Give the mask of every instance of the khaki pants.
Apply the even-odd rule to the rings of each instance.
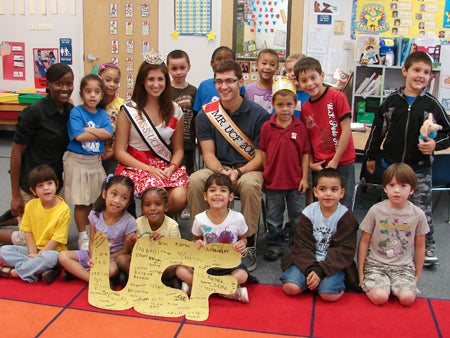
[[[241,205],[241,211],[249,228],[247,234],[248,238],[257,232],[258,228],[259,217],[261,212],[261,205],[263,178],[261,172],[253,171],[243,174],[241,177],[235,184],[235,193],[240,197]],[[208,206],[203,197],[205,183],[208,177],[215,172],[208,169],[202,169],[193,173],[190,177],[188,185],[188,204],[191,215],[191,220],[194,220],[195,215],[206,210]]]

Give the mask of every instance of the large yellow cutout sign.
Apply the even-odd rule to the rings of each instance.
[[[208,298],[212,293],[231,294],[237,289],[237,280],[231,276],[213,276],[205,272],[211,268],[230,268],[238,266],[242,256],[229,244],[211,244],[199,250],[194,242],[176,238],[163,238],[156,241],[143,237],[138,240],[133,250],[128,283],[125,288],[119,291],[111,290],[108,277],[110,256],[108,243],[105,235],[97,231],[94,241],[93,259],[95,263],[90,274],[88,303],[96,307],[111,310],[125,310],[133,307],[137,312],[154,316],[177,317],[185,315],[187,319],[202,321],[207,319],[209,314],[209,307]],[[183,291],[165,286],[161,280],[162,273],[170,266],[179,264],[194,267],[194,280],[190,299]]]

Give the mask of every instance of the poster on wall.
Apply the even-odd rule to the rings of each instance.
[[[49,67],[54,63],[58,62],[58,54],[59,56],[58,48],[33,48],[34,77],[35,81],[35,88],[46,88],[46,72]]]
[[[353,0],[351,36],[354,40],[357,34],[362,33],[377,34],[384,37],[389,37],[402,36],[414,38],[419,37],[438,37],[442,39],[450,39],[450,29],[445,22],[446,4],[449,1],[441,0],[430,0],[426,1],[408,0],[397,1],[389,0]]]
[[[3,69],[3,80],[25,80],[25,43],[21,42],[2,42],[1,46],[1,50]]]
[[[278,52],[279,58],[284,59],[289,52],[288,39],[289,15],[290,1],[273,1],[269,10],[266,1],[252,0],[236,0],[235,5],[235,11],[234,48],[237,58],[246,58],[255,59],[259,51],[266,48],[271,48]]]

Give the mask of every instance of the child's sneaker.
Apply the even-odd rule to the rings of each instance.
[[[51,284],[60,276],[62,268],[58,266],[53,267],[55,268],[51,268],[44,271],[41,276],[44,283],[45,284]]]
[[[230,294],[221,294],[222,297],[233,300],[242,301],[240,302],[248,303],[249,301],[248,292],[246,287],[238,287],[236,291],[234,293]]]
[[[433,249],[427,249],[426,252],[425,256],[425,260],[424,265],[427,266],[438,264],[439,264],[439,259],[435,256],[434,251]]]
[[[79,234],[78,240],[78,244],[79,250],[89,250],[89,236],[86,234]]]

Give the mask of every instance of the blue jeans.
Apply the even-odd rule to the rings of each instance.
[[[319,285],[316,290],[320,294],[338,294],[345,290],[345,286],[344,281],[345,275],[344,271],[340,271],[332,275],[324,277],[321,281]],[[306,277],[300,269],[296,265],[292,265],[284,272],[280,278],[283,284],[288,283],[292,283],[298,285],[302,291],[307,290]]]
[[[266,237],[266,242],[268,249],[278,253],[282,251],[283,235],[283,218],[286,202],[289,222],[291,224],[292,234],[295,232],[295,228],[299,221],[300,215],[305,205],[305,195],[300,193],[298,190],[272,190],[266,189],[266,216],[268,229],[268,233]]]
[[[28,251],[27,247],[12,245],[5,245],[0,248],[0,257],[7,265],[14,267],[20,278],[30,283],[35,282],[38,280],[41,273],[46,270],[55,267],[57,263],[58,251],[50,250],[52,251],[41,251],[35,258],[28,258]]]
[[[343,182],[343,187],[345,190],[345,194],[340,203],[346,206],[350,210],[352,210],[352,205],[353,193],[355,185],[355,168],[354,163],[346,165],[341,165],[337,167],[338,172],[341,174]],[[317,172],[312,171],[314,186],[315,184]]]

